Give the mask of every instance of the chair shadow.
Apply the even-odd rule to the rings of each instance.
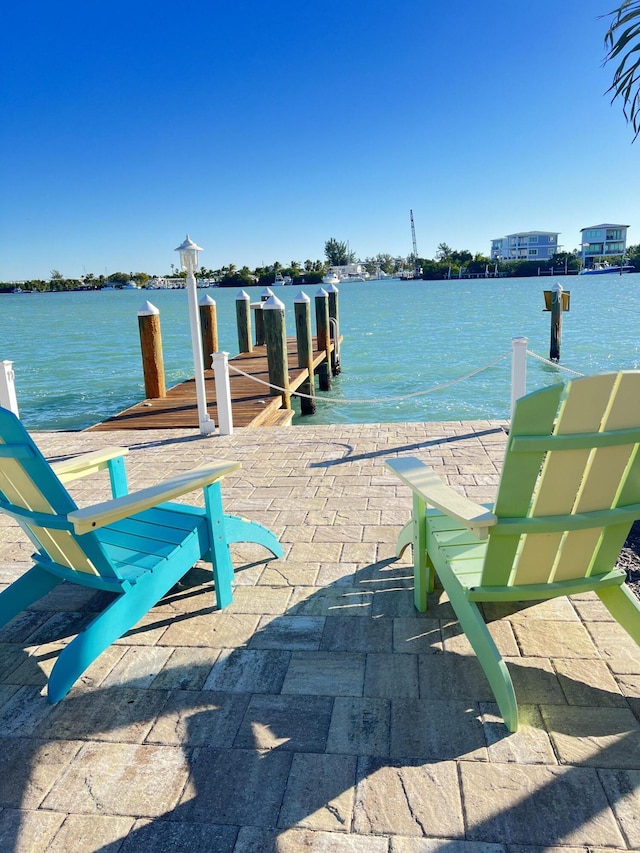
[[[455,761],[486,762],[486,748],[510,741],[479,663],[473,655],[443,649],[443,638],[457,642],[456,624],[449,604],[436,592],[426,615],[413,612],[411,568],[385,559],[293,602],[284,614],[266,618],[237,648],[223,649],[214,661],[172,663],[171,657],[158,672],[110,686],[92,682],[91,669],[59,705],[49,706],[42,692],[43,673],[62,638],[80,629],[104,602],[102,592],[85,602],[85,609],[60,611],[47,602],[16,618],[0,632],[1,660],[10,670],[0,687],[3,755],[0,761],[0,836],[4,849],[16,849],[26,811],[121,815],[132,823],[125,837],[97,848],[103,851],[151,851],[201,848],[223,852],[276,849],[283,834],[295,828],[380,835],[382,823],[374,808],[384,808],[371,791],[380,775],[399,791],[407,809],[393,816],[401,833],[434,837],[423,802]],[[466,836],[455,829],[437,850],[458,849],[461,840],[498,843],[536,821],[546,820],[546,840],[558,842],[609,805],[603,791],[594,796],[598,768],[615,767],[614,758],[637,742],[631,731],[598,753],[596,760],[567,767],[530,792],[522,802],[472,826]],[[218,622],[233,610],[214,612],[209,572],[195,567],[128,636],[133,640],[201,618]],[[620,695],[566,677],[564,685],[550,672],[537,673],[537,686],[562,705],[563,692],[581,689],[585,706],[621,708]],[[571,731],[562,732],[562,714],[556,734],[603,735],[596,721],[586,714],[571,717]],[[130,769],[113,768],[122,786],[116,798],[111,780],[98,778],[111,752],[113,761],[131,762]],[[554,808],[570,788],[576,807],[553,828]],[[517,691],[531,679],[531,670],[509,661]],[[72,587],[51,593],[55,604],[78,593]],[[247,562],[237,572],[238,577],[262,564]],[[29,655],[21,646],[37,644],[42,653]],[[625,732],[612,716],[610,734]],[[613,806],[617,793],[610,785],[606,792]],[[147,785],[147,800],[139,791]]]

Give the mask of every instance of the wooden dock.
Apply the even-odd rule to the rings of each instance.
[[[272,395],[268,387],[230,369],[233,364],[252,377],[269,383],[266,346],[255,346],[251,353],[242,353],[229,360],[230,366],[229,374],[234,427],[252,427],[290,425],[294,414],[293,410],[283,408],[282,395]],[[88,431],[148,429],[199,428],[195,383],[192,378],[167,390],[165,397],[147,399],[91,427]],[[298,367],[297,344],[295,338],[287,338],[287,348],[290,392],[297,390],[308,376],[307,368]],[[215,423],[219,423],[216,398],[214,371],[208,368],[205,372],[205,387],[208,411]],[[326,358],[325,350],[317,350],[317,338],[314,338],[313,363],[314,373]]]

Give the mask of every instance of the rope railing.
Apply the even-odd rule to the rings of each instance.
[[[320,400],[331,404],[350,405],[375,404],[384,403],[399,402],[443,390],[489,369],[510,356],[509,351],[499,356],[487,364],[460,377],[430,388],[408,394],[381,398],[363,399],[338,399],[330,397],[324,398],[315,398],[298,391],[291,391],[246,373],[231,363],[228,367],[238,374],[276,391],[310,399]]]
[[[576,376],[584,376],[585,374],[579,372],[563,366],[558,363],[545,358],[536,353],[532,351],[527,349],[526,351],[527,355],[543,363]]]

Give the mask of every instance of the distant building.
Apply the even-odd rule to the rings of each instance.
[[[597,259],[615,256],[623,256],[626,252],[628,225],[610,224],[606,223],[581,229],[581,254],[583,266],[592,266]]]
[[[558,250],[558,240],[559,232],[528,231],[516,233],[492,240],[491,259],[499,261],[516,260],[549,260]]]

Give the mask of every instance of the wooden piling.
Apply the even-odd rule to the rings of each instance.
[[[562,330],[563,296],[563,287],[557,282],[552,289],[551,316],[550,353],[549,360],[557,362],[560,360],[560,354]]]
[[[270,388],[271,395],[282,395],[283,408],[291,410],[291,400],[289,390],[289,378],[287,344],[285,322],[285,305],[273,295],[264,304],[264,321],[269,379],[270,384],[285,390],[281,391]]]
[[[256,346],[260,346],[265,344],[264,316],[261,308],[257,307],[255,309],[255,328]],[[261,294],[261,303],[266,302],[273,294],[270,288],[265,288]]]
[[[236,297],[236,313],[239,353],[249,353],[253,351],[253,346],[251,336],[251,321],[250,298],[246,291],[241,290]]]
[[[313,359],[313,345],[311,323],[310,300],[306,294],[301,291],[294,299],[294,305],[298,362],[298,367],[308,369],[308,377],[300,386],[300,391],[303,396],[300,397],[302,415],[313,414],[316,410]]]
[[[328,292],[321,287],[316,293],[315,298],[317,339],[317,348],[325,352],[326,359],[318,368],[319,389],[323,390],[330,390],[332,386],[331,379],[331,346]]]
[[[201,329],[203,360],[205,369],[210,369],[212,361],[212,354],[218,352],[219,347],[218,343],[217,314],[216,302],[208,294],[203,296],[199,302],[199,310]]]
[[[147,300],[137,313],[141,347],[145,394],[147,398],[160,398],[166,396],[165,376],[163,360],[159,310]]]
[[[328,295],[330,330],[330,335],[334,345],[331,355],[331,372],[333,376],[337,375],[341,372],[340,361],[340,346],[339,342],[340,334],[339,330],[338,289],[333,283],[326,288]]]

